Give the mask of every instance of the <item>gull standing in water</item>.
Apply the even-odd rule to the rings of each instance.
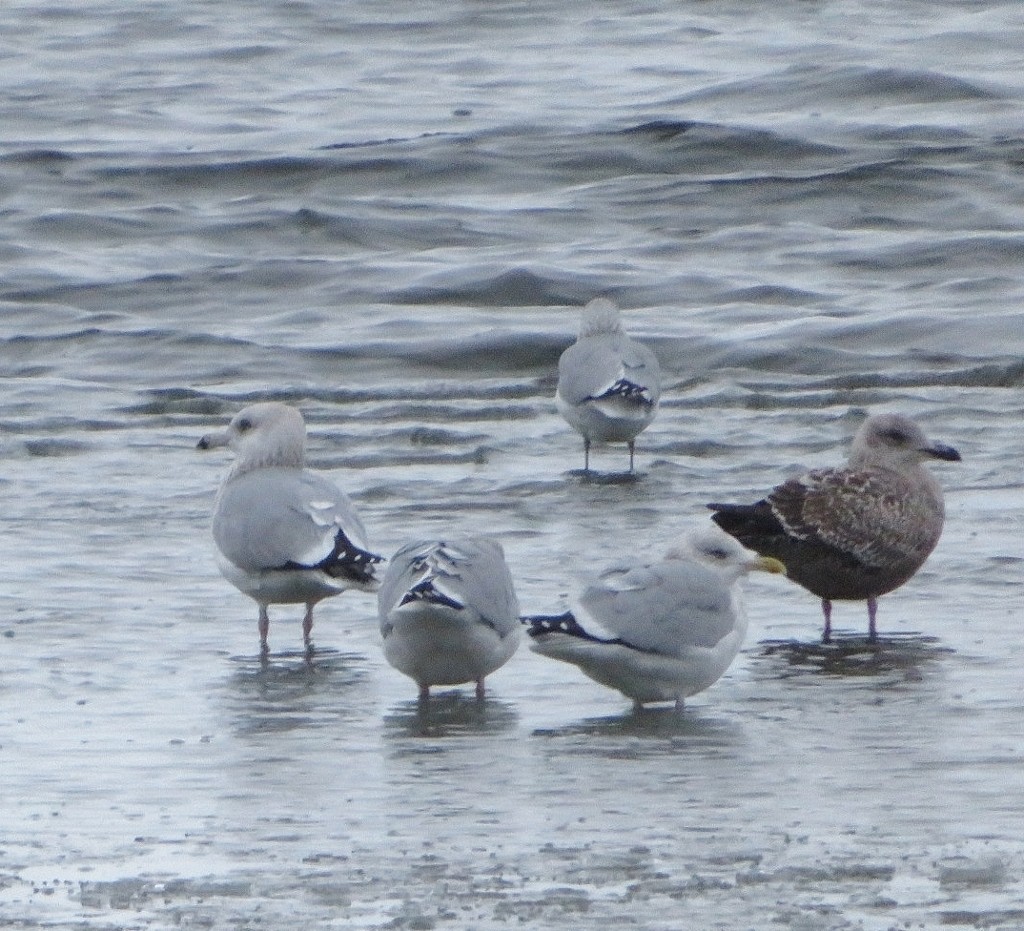
[[[417,682],[421,699],[428,698],[430,686],[475,682],[477,698],[485,697],[484,677],[505,664],[518,647],[520,636],[519,609],[512,579],[501,545],[485,537],[460,536],[441,541],[418,542],[404,546],[390,561],[377,595],[385,658],[394,667]]]
[[[710,504],[715,522],[746,546],[766,556],[777,558],[786,566],[788,576],[821,599],[824,618],[823,643],[831,642],[832,600],[867,600],[870,642],[877,641],[877,599],[904,584],[918,571],[938,542],[944,522],[944,499],[937,481],[921,463],[929,459],[960,461],[960,454],[950,446],[930,441],[915,421],[897,414],[884,414],[868,418],[855,435],[847,467],[817,469],[779,485],[765,498],[751,505]]]
[[[310,651],[314,605],[349,588],[376,591],[375,565],[382,559],[367,549],[364,527],[348,497],[329,480],[305,468],[305,423],[299,411],[280,403],[258,403],[239,411],[224,431],[208,434],[199,441],[199,449],[229,446],[236,457],[217,494],[212,532],[218,549],[219,565],[225,578],[259,605],[259,637],[264,657],[268,652],[269,604],[304,603],[306,608],[303,624],[304,643]]]
[[[653,421],[660,397],[660,368],[654,353],[648,348],[632,339],[623,331],[618,308],[609,299],[597,298],[586,305],[581,314],[578,338],[560,357],[556,405],[561,415],[583,437],[585,458],[584,471],[589,473],[589,455],[592,442],[627,442],[629,450],[629,471],[633,472],[635,437]]]
[[[583,590],[569,611],[561,615],[525,617],[532,650],[546,656],[577,665],[587,676],[632,698],[638,707],[649,702],[672,701],[681,709],[685,699],[709,687],[723,675],[742,646],[748,624],[737,580],[752,569],[776,573],[784,571],[780,562],[751,552],[717,529],[709,526],[691,533],[661,561],[647,565],[627,564],[604,571]]]

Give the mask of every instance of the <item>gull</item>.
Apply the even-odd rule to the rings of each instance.
[[[627,442],[629,451],[629,471],[633,472],[635,437],[653,421],[660,397],[660,368],[654,353],[647,347],[630,338],[622,329],[618,307],[608,299],[598,298],[587,304],[581,314],[578,337],[560,356],[556,406],[561,415],[583,437],[585,458],[584,471],[588,473],[591,442]]]
[[[673,701],[680,710],[685,699],[708,688],[722,676],[737,654],[746,635],[747,621],[738,584],[739,577],[754,569],[778,574],[785,570],[777,560],[756,555],[711,525],[692,532],[660,561],[649,564],[627,564],[608,569],[591,581],[564,615],[523,617],[534,652],[578,666],[587,676],[632,698],[637,708],[648,702]]]
[[[882,414],[866,419],[854,438],[847,467],[816,469],[780,484],[765,498],[751,505],[710,504],[715,522],[742,543],[759,553],[777,558],[786,566],[788,576],[821,599],[824,619],[823,643],[830,641],[833,600],[867,600],[870,642],[877,641],[877,599],[904,584],[918,571],[939,540],[944,520],[943,496],[938,483],[921,462],[929,459],[960,461],[960,453],[950,446],[930,441],[915,421],[898,414]]]
[[[478,536],[455,536],[442,541],[417,542],[403,546],[390,561],[377,595],[384,655],[392,666],[418,683],[420,699],[428,699],[431,686],[475,682],[477,699],[485,696],[484,678],[507,662],[518,646],[520,634],[518,603],[501,545],[487,538]]]
[[[365,530],[349,498],[328,479],[305,468],[305,424],[300,412],[286,405],[272,402],[251,405],[238,412],[224,431],[207,434],[197,443],[200,450],[229,446],[236,458],[218,490],[213,520],[213,534],[218,550],[218,564],[225,578],[259,605],[259,631],[262,655],[268,654],[269,604],[304,603],[303,637],[307,652],[310,648],[314,605],[349,588],[376,591],[375,565],[382,559],[367,549]]]

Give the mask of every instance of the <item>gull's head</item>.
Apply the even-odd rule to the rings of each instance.
[[[579,338],[604,334],[613,334],[621,331],[621,322],[619,310],[615,303],[606,298],[596,298],[588,303],[583,309],[580,319]]]
[[[909,468],[928,459],[938,459],[948,461],[960,461],[961,457],[956,449],[948,445],[931,441],[914,421],[903,415],[892,413],[869,417],[861,426],[854,439],[850,457],[850,465],[855,468],[867,466],[880,466],[899,470]]]
[[[198,447],[203,450],[226,446],[235,453],[236,459],[232,475],[260,468],[277,467],[303,467],[305,458],[305,424],[301,413],[295,409],[277,402],[267,402],[248,406],[235,415],[225,430],[207,434],[199,440]]]
[[[689,532],[680,544],[668,554],[669,558],[688,559],[720,571],[728,577],[736,578],[751,571],[762,571],[775,574],[786,574],[785,566],[775,558],[762,556],[746,548],[715,525],[710,524]]]

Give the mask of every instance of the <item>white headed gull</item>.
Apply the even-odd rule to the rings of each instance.
[[[431,686],[475,682],[477,697],[484,697],[484,677],[503,665],[514,654],[520,639],[519,609],[513,583],[501,545],[484,537],[454,536],[442,541],[417,542],[405,546],[390,560],[377,596],[384,654],[390,664],[419,684],[421,698],[427,698]]]
[[[229,446],[237,457],[222,483],[216,500],[213,529],[221,571],[229,582],[258,603],[261,650],[267,653],[268,604],[305,603],[306,609],[303,625],[304,642],[309,649],[315,603],[351,588],[376,591],[375,565],[382,558],[367,550],[364,528],[348,497],[329,480],[305,468],[305,424],[300,412],[282,403],[256,403],[236,413],[226,430],[206,435],[198,443],[200,449]]]
[[[585,454],[584,471],[589,471],[590,446],[594,442],[627,442],[629,450],[631,473],[633,468],[635,437],[653,421],[660,397],[660,368],[654,353],[647,347],[630,338],[622,329],[618,308],[609,300],[600,297],[586,305],[581,314],[578,338],[560,357],[556,405],[562,416],[583,437]]]
[[[783,572],[782,564],[751,552],[711,525],[691,533],[659,563],[618,565],[599,574],[575,600],[570,611],[560,615],[522,618],[532,640],[531,649],[545,656],[577,665],[589,677],[632,698],[638,707],[649,702],[672,701],[681,709],[684,699],[709,687],[723,675],[741,647],[748,626],[737,580],[750,570]]]
[[[832,600],[867,600],[869,620],[869,641],[876,641],[877,598],[901,586],[918,571],[938,542],[944,522],[944,506],[941,488],[922,462],[928,459],[960,461],[960,454],[950,446],[931,442],[915,422],[896,413],[868,417],[856,435],[846,467],[813,470],[776,487],[766,498],[751,505],[710,504],[715,522],[747,547],[778,559],[786,566],[789,577],[822,599],[824,622],[823,642],[831,640]]]

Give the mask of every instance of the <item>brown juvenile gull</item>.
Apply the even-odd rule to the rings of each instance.
[[[258,403],[239,411],[225,430],[204,436],[197,445],[202,449],[229,446],[237,457],[218,491],[212,529],[218,549],[219,565],[225,578],[259,605],[259,631],[262,654],[266,656],[269,623],[268,604],[304,603],[306,608],[303,624],[304,643],[309,651],[314,604],[350,588],[374,592],[378,585],[374,567],[383,559],[367,550],[365,529],[349,498],[328,479],[305,468],[305,423],[299,411],[280,403]]]
[[[587,304],[581,315],[577,341],[563,352],[560,358],[556,405],[563,418],[583,437],[585,457],[584,471],[589,473],[589,455],[592,442],[627,442],[629,451],[629,471],[633,472],[635,437],[653,421],[660,397],[660,368],[654,353],[648,348],[632,339],[622,330],[618,307],[609,299],[599,298]]]
[[[961,456],[952,446],[931,442],[917,424],[903,415],[887,414],[867,418],[855,436],[847,467],[813,470],[778,486],[765,498],[751,505],[709,503],[715,523],[752,550],[778,559],[786,566],[789,577],[822,599],[825,644],[830,641],[832,600],[867,600],[870,642],[877,640],[876,619],[877,599],[901,586],[917,572],[937,544],[943,527],[944,509],[941,487],[921,462],[930,458],[958,462]]]

